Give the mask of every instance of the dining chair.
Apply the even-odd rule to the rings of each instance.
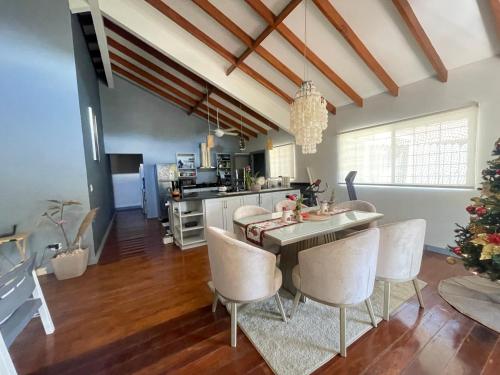
[[[373,292],[376,272],[379,237],[379,232],[378,228],[372,228],[342,240],[324,244],[298,253],[298,264],[293,270],[292,275],[293,283],[297,290],[290,316],[290,320],[296,312],[301,295],[320,303],[340,308],[340,355],[346,357],[346,308],[364,302],[368,311],[373,327],[377,326],[370,298]]]
[[[376,212],[376,207],[371,203],[366,201],[360,200],[353,200],[349,201],[341,202],[335,205],[335,209],[347,209],[359,211],[370,212]],[[373,222],[355,227],[343,230],[336,233],[332,233],[325,235],[325,242],[330,242],[335,240],[339,238],[343,238],[356,232],[364,230],[369,228],[373,228],[377,227],[377,221],[373,221]]]
[[[280,297],[278,292],[282,284],[282,273],[276,266],[276,259],[273,254],[237,239],[235,234],[213,227],[207,227],[207,241],[210,266],[214,291],[214,297],[212,311],[215,313],[219,297],[230,303],[231,319],[231,346],[236,348],[237,336],[237,309],[238,305],[264,300],[274,296],[283,320],[286,324],[287,320]]]
[[[379,254],[377,266],[376,279],[384,282],[384,307],[383,318],[388,322],[390,315],[389,311],[390,297],[390,288],[392,283],[406,282],[412,280],[419,303],[421,308],[425,308],[421,292],[418,283],[417,276],[420,270],[424,244],[426,227],[426,221],[423,219],[413,219],[380,226],[380,237]]]
[[[233,220],[243,219],[242,218],[254,216],[266,214],[270,214],[272,212],[262,207],[256,206],[251,205],[241,206],[242,207],[237,208],[233,214]],[[248,243],[245,232],[245,228],[238,225],[233,225],[234,231],[236,235],[238,240]],[[277,256],[280,252],[280,247],[276,245],[269,243],[264,239],[262,248],[267,251],[271,252]]]
[[[54,333],[54,326],[36,275],[34,269],[35,256],[31,256],[29,259],[21,263],[0,277],[0,374],[5,375],[13,375],[17,374],[15,367],[11,359],[8,349],[16,338],[31,320],[37,312],[40,316],[45,333],[48,335]]]

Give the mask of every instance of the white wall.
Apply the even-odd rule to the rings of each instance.
[[[112,176],[115,208],[129,208],[142,206],[141,178],[139,173],[123,173],[119,174],[113,174]]]
[[[336,134],[344,131],[376,125],[459,107],[475,102],[479,102],[479,121],[478,125],[476,175],[478,184],[481,170],[486,166],[486,161],[490,159],[494,142],[500,135],[500,59],[496,57],[449,71],[448,83],[442,83],[432,78],[427,79],[401,88],[398,97],[382,94],[366,99],[363,109],[351,105],[340,108],[335,116],[330,116],[328,128],[323,137],[323,142],[318,148],[317,154],[310,156],[304,156],[297,149],[297,165],[299,169],[310,165],[314,174],[336,188],[338,200],[347,200],[347,193],[344,185],[336,185],[336,165],[337,161]],[[464,209],[470,198],[476,195],[478,191],[472,190],[390,187],[357,187],[358,198],[373,202],[385,216],[384,221],[389,222],[409,218],[425,218],[428,224],[426,244],[443,248],[452,243],[456,222],[464,224],[468,222],[468,216]]]

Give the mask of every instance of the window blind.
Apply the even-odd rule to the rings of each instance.
[[[396,122],[389,124],[338,134],[338,152],[339,158],[338,181],[342,182],[349,171],[353,170],[357,171],[356,182],[362,184],[399,185],[441,187],[473,187],[475,179],[475,145],[477,121],[477,105]]]
[[[290,177],[291,180],[295,179],[295,144],[284,144],[286,145],[275,146],[269,151],[270,169],[270,177],[277,177],[281,176]]]

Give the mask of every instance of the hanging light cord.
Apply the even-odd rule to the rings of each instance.
[[[209,95],[208,95],[207,96],[207,121],[209,133],[210,135],[210,114],[209,99]],[[206,84],[206,93],[208,94],[208,88],[208,84]]]
[[[307,30],[307,0],[305,0],[304,3],[304,9],[305,7],[304,14],[304,63],[304,72],[303,76],[305,82],[307,79]]]

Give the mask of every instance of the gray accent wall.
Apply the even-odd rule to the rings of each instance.
[[[114,208],[113,191],[109,157],[105,152],[100,99],[98,81],[82,31],[76,15],[72,15],[71,20],[74,48],[77,81],[79,97],[80,114],[83,138],[90,208],[99,208],[96,218],[93,223],[92,228],[94,243],[94,251],[97,252],[101,247],[105,234],[114,214]],[[89,105],[93,109],[93,113],[96,115],[100,154],[100,161],[93,160],[92,141],[89,124],[88,111]]]
[[[24,0],[20,1],[2,1],[0,5],[0,77],[2,97],[0,101],[0,233],[7,232],[12,224],[18,224],[18,231],[29,231],[33,233],[29,242],[29,249],[36,252],[43,250],[49,242],[62,242],[54,227],[44,222],[38,225],[40,215],[47,206],[46,199],[77,199],[84,205],[68,219],[71,226],[89,206],[89,196],[87,190],[87,181],[72,36],[71,20],[67,0]],[[0,251],[15,261],[19,261],[14,246],[6,245]],[[8,265],[0,258],[0,273]]]
[[[111,90],[104,85],[100,83],[100,92],[104,130],[104,140],[106,152],[112,154],[143,154],[147,200],[147,207],[148,217],[157,217],[157,204],[154,165],[158,163],[175,163],[177,152],[194,152],[197,156],[197,161],[199,165],[199,144],[204,141],[207,134],[207,121],[195,116],[188,116],[186,112],[155,95],[115,75],[115,88]],[[238,152],[238,138],[226,136],[216,139],[216,146],[213,152]],[[200,172],[198,182],[215,181],[215,172]]]

